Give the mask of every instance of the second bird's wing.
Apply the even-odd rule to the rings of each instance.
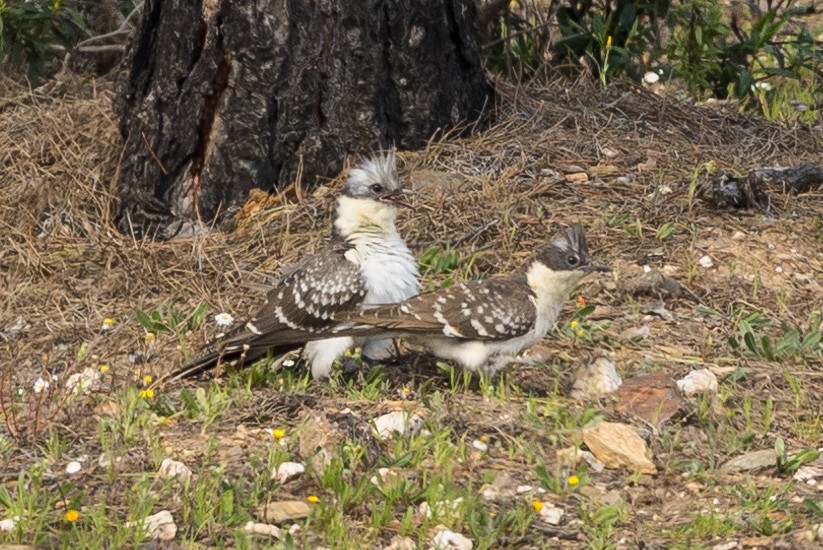
[[[386,305],[364,310],[356,314],[347,315],[345,320],[359,326],[360,334],[366,335],[375,332],[363,325],[395,334],[443,336],[459,339],[491,341],[514,338],[526,334],[534,327],[537,314],[533,295],[521,277],[512,276],[463,283],[419,295],[399,304]]]

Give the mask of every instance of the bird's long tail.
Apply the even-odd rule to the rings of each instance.
[[[276,346],[270,348],[262,346],[250,346],[246,349],[229,346],[219,349],[213,349],[201,355],[193,361],[174,371],[170,375],[168,380],[178,380],[193,377],[209,371],[221,365],[229,366],[235,368],[240,368],[244,365],[250,365],[267,356],[278,357],[302,347],[301,343]]]

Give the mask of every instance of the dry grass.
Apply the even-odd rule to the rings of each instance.
[[[718,369],[744,367],[746,379],[724,383],[723,401],[714,414],[730,435],[741,430],[741,420],[726,413],[752,398],[756,414],[762,414],[766,393],[774,402],[775,425],[756,447],[769,447],[778,433],[794,451],[810,444],[794,427],[821,419],[821,356],[778,364],[731,351],[725,341],[740,307],[801,328],[813,310],[823,309],[822,190],[797,197],[777,195],[772,215],[717,211],[688,198],[693,174],[708,161],[735,171],[820,159],[820,137],[802,127],[784,128],[734,113],[673,103],[642,90],[614,87],[605,92],[587,84],[558,82],[539,89],[508,89],[505,85],[497,124],[471,138],[434,141],[425,151],[401,153],[402,172],[421,192],[416,212],[403,214],[401,231],[418,254],[447,242],[463,255],[458,277],[508,271],[522,264],[558,224],[578,219],[587,227],[594,256],[614,265],[616,282],[605,279],[588,282],[582,291],[597,308],[593,317],[612,321],[597,343],[562,340],[552,343],[557,359],[550,370],[525,369],[516,376],[524,389],[544,393],[580,360],[605,349],[613,352],[623,377],[660,370],[677,379],[696,365]],[[161,243],[136,241],[111,229],[112,194],[121,146],[112,112],[110,83],[79,82],[58,97],[36,95],[7,83],[0,95],[0,341],[0,400],[46,373],[65,375],[101,363],[111,364],[120,386],[132,384],[132,374],[161,374],[178,365],[213,330],[208,326],[181,340],[165,334],[149,346],[133,310],[176,307],[187,313],[206,300],[212,313],[228,311],[241,318],[255,308],[260,285],[286,264],[323,245],[335,191],[345,174],[314,192],[275,197],[254,196],[236,221],[236,230]],[[652,447],[663,472],[659,485],[635,485],[645,515],[631,515],[618,532],[629,540],[664,544],[672,538],[661,525],[683,521],[720,493],[707,491],[676,505],[670,495],[682,493],[684,464],[709,460],[714,466],[740,450],[708,441],[691,411],[674,430],[677,446],[653,438]],[[380,407],[313,385],[293,398],[271,387],[255,390],[254,398],[208,428],[221,441],[232,438],[238,423],[262,427],[274,420],[295,427],[307,410],[348,408],[365,417]],[[523,405],[522,396],[502,404],[471,392],[450,394],[438,417],[459,440],[493,432],[500,441],[525,439],[536,445],[557,446],[550,429],[523,428],[514,416],[501,422],[502,410]],[[652,313],[661,302],[624,293],[620,282],[641,273],[643,266],[668,269],[690,292],[664,303],[672,318]],[[93,400],[51,417],[77,448],[93,456],[100,403]],[[180,421],[162,432],[162,443],[173,454],[201,458],[206,451],[194,424]],[[32,460],[47,433],[30,431],[0,468],[0,477],[14,478]],[[441,373],[396,370],[389,392],[409,385],[416,396],[448,386]],[[151,444],[136,448],[126,467],[151,472]],[[483,468],[521,473],[530,466],[517,458],[501,459]],[[618,336],[626,329],[646,325],[652,335],[642,343],[627,342]],[[610,488],[622,488],[627,476],[615,471],[597,479]],[[803,379],[802,402],[797,402],[787,374]],[[699,303],[722,314],[712,322],[694,311]],[[676,225],[671,238],[657,239],[655,230],[668,222]],[[569,181],[565,174],[585,171],[591,176],[588,182]],[[706,270],[695,263],[703,254],[712,257],[715,267]],[[117,321],[112,331],[100,330],[104,317]],[[471,463],[458,471],[474,483]],[[179,386],[161,389],[175,400]],[[811,489],[800,483],[796,493],[804,497]],[[579,534],[572,526],[560,538]],[[122,502],[109,492],[111,505]],[[77,355],[84,341],[89,352]],[[584,406],[567,402],[570,411]],[[616,414],[604,403],[604,414]]]

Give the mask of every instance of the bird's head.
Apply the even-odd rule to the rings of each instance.
[[[356,168],[351,170],[346,184],[343,191],[344,196],[356,199],[371,200],[391,205],[411,207],[403,198],[412,192],[404,187],[397,173],[395,152],[390,149],[384,153],[375,155]]]
[[[569,278],[578,280],[586,274],[591,272],[602,271],[606,272],[611,271],[610,267],[592,258],[589,254],[584,231],[580,223],[574,223],[565,232],[555,237],[549,244],[537,257],[537,261],[556,274],[566,274]]]

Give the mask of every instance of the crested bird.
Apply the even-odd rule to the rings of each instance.
[[[409,190],[405,189],[397,173],[394,150],[370,158],[352,171],[337,201],[331,241],[328,247],[287,269],[267,294],[266,301],[254,317],[234,331],[212,342],[201,356],[172,374],[173,378],[188,377],[208,370],[220,363],[231,364],[239,360],[248,364],[271,353],[281,354],[303,346],[303,356],[310,365],[313,378],[328,378],[334,361],[355,345],[351,335],[335,335],[330,332],[339,314],[372,304],[400,302],[419,292],[419,273],[417,263],[396,227],[397,206],[409,206],[404,199]],[[363,352],[367,357],[381,359],[388,355],[392,340],[378,336],[365,341]],[[321,340],[316,334],[327,334]]]
[[[341,318],[342,323],[333,329],[337,333],[402,337],[410,343],[421,345],[436,357],[454,361],[472,371],[495,372],[510,362],[525,348],[543,339],[554,324],[569,294],[585,275],[598,271],[610,271],[609,267],[593,259],[589,254],[582,225],[574,224],[548,243],[525,268],[510,274],[477,281],[470,281],[418,295],[400,303],[380,306],[350,313]]]

